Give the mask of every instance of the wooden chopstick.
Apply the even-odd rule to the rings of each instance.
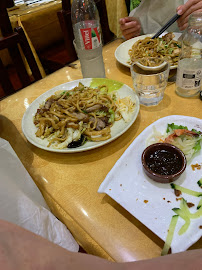
[[[163,32],[177,20],[181,15],[175,14],[161,29],[151,38],[153,39],[159,37]]]

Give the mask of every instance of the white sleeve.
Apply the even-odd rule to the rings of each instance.
[[[184,0],[152,0],[143,0],[139,6],[130,12],[129,16],[131,16],[135,17],[140,20],[142,28],[144,34],[156,33],[168,20],[176,14],[176,10],[178,6],[184,4]],[[176,22],[166,31],[179,32],[179,30]]]

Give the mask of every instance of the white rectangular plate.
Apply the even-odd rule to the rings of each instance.
[[[175,214],[171,209],[175,207],[179,207],[180,201],[177,201],[173,189],[171,189],[170,184],[163,184],[155,182],[146,176],[143,171],[141,160],[142,151],[146,148],[146,140],[153,131],[153,127],[155,126],[157,130],[164,134],[168,123],[174,123],[180,125],[184,125],[191,129],[193,128],[202,131],[202,120],[197,118],[177,115],[172,115],[160,119],[149,126],[139,135],[127,149],[109,173],[99,188],[98,192],[107,194],[123,207],[146,226],[163,240],[165,241],[172,216]],[[180,217],[178,220],[171,247],[173,253],[184,251],[202,237],[202,230],[198,227],[202,225],[202,217],[191,221],[191,225],[185,234],[179,236],[178,232],[184,222]],[[200,150],[189,162],[185,171],[175,183],[184,187],[197,191],[202,192],[202,189],[198,186],[197,182],[202,176],[202,169],[193,171],[191,164],[202,164],[202,151]],[[195,204],[194,208],[190,208],[190,212],[195,212],[200,199],[183,193],[182,195],[187,201]]]

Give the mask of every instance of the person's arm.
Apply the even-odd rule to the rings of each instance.
[[[148,260],[124,263],[111,262],[95,256],[75,252],[70,252],[57,245],[52,243],[47,240],[13,224],[0,220],[0,269],[5,270],[74,270],[141,270],[185,270],[202,269],[202,250],[194,250],[171,255],[168,255]]]
[[[120,266],[115,263],[90,255],[74,252],[67,251],[67,250],[41,237],[18,226],[10,223],[6,221],[0,220],[0,269],[3,270],[82,270],[121,270]]]
[[[177,13],[182,16],[178,19],[178,26],[180,30],[185,30],[188,25],[188,23],[189,15],[193,13],[194,12],[202,12],[202,0],[188,0],[185,4],[178,7],[177,9]]]
[[[124,17],[126,18],[122,18],[119,20],[120,26],[120,28],[122,32],[122,34],[126,39],[130,39],[134,37],[139,36],[141,33],[141,25],[138,19],[137,19],[133,17]]]

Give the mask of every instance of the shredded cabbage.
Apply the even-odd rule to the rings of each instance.
[[[202,133],[200,131],[192,130],[193,131],[199,134],[197,135],[199,136],[191,136],[184,134],[183,134],[179,136],[174,136],[172,141],[168,143],[170,143],[174,145],[183,151],[188,161],[192,158],[194,154],[201,150]],[[180,125],[181,126],[176,125],[173,123],[168,125],[167,129],[164,134],[160,133],[156,128],[157,127],[153,127],[153,132],[148,138],[146,142],[147,147],[148,146],[155,143],[161,142],[163,143],[168,136],[173,134],[175,130],[181,129],[184,130],[188,130],[188,128]]]
[[[118,94],[117,96],[116,94],[116,99],[115,103],[117,107],[125,122],[129,122],[131,118],[132,112],[133,112],[135,107],[135,103],[132,101],[130,96],[128,96],[124,98],[119,98]]]

